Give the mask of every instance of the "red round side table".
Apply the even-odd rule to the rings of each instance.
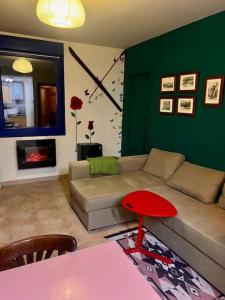
[[[177,210],[169,201],[158,195],[149,191],[140,190],[130,193],[123,198],[122,202],[122,206],[126,209],[138,214],[138,235],[136,245],[136,247],[124,250],[125,253],[128,254],[139,252],[147,256],[152,257],[161,261],[167,264],[172,263],[172,260],[164,256],[162,256],[156,253],[145,250],[142,246],[142,243],[144,235],[144,231],[142,227],[143,220],[143,216],[160,217],[172,217],[177,214]]]

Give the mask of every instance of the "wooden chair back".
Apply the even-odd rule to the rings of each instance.
[[[17,241],[0,247],[0,271],[10,269],[32,263],[50,258],[55,250],[57,255],[61,255],[67,252],[74,252],[77,248],[77,244],[76,240],[73,236],[53,234],[45,235],[37,236]]]

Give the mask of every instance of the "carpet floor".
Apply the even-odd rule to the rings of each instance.
[[[77,240],[79,250],[88,247],[107,242],[104,236],[136,226],[136,222],[129,222],[103,228],[88,232],[68,203],[69,193],[69,181],[67,176],[63,176],[58,180],[45,181],[29,183],[7,186],[3,186],[0,190],[0,246],[18,240],[38,235],[49,234],[66,234],[74,236]]]
[[[176,300],[174,299],[183,300],[210,300],[225,299],[225,296],[212,285],[202,277],[191,267],[164,244],[148,231],[146,230],[143,242],[143,246],[146,250],[153,251],[161,255],[163,255],[172,259],[173,263],[169,265],[163,264],[161,261],[136,253],[129,255],[130,258],[137,267],[144,277],[160,296],[163,299]],[[137,235],[137,228],[119,233],[105,237],[109,240],[115,240],[124,250],[135,246]]]

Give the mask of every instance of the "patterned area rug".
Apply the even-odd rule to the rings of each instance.
[[[137,253],[129,255],[130,258],[137,267],[144,277],[160,296],[163,299],[176,300],[174,299],[185,300],[210,300],[225,299],[225,296],[201,276],[179,257],[152,234],[146,230],[143,242],[143,247],[147,250],[151,251],[152,250],[160,254],[170,258],[175,262],[169,265],[164,264],[160,261]],[[109,240],[116,240],[123,249],[131,248],[135,246],[137,235],[137,228],[105,237]]]

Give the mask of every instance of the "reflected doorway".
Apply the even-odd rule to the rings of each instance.
[[[38,117],[39,115],[38,126],[41,127],[54,127],[56,126],[57,114],[57,90],[55,85],[49,84],[39,84],[39,110]]]

